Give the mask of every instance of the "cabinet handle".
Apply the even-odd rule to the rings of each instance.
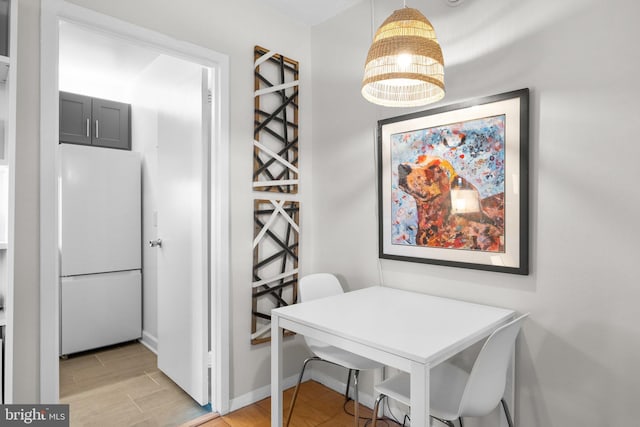
[[[90,120],[88,117],[86,120],[86,137],[89,138],[90,136]]]
[[[96,139],[99,139],[99,121],[97,120],[95,121],[96,133]]]

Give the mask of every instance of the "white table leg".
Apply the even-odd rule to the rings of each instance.
[[[279,326],[279,317],[276,315],[272,315],[271,332],[271,427],[282,427],[282,412],[283,408],[282,401],[282,374],[283,362],[282,358],[283,354],[282,349],[283,337],[281,328]]]
[[[410,374],[410,386],[411,402],[410,406],[411,414],[411,427],[429,427],[430,423],[430,409],[429,405],[430,399],[430,391],[429,387],[430,375],[430,370],[429,366],[413,362]]]

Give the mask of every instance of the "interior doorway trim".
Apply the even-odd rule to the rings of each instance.
[[[42,0],[41,5],[41,29],[40,84],[41,96],[40,121],[40,374],[40,403],[55,403],[59,401],[59,368],[58,363],[59,341],[59,261],[58,234],[59,204],[57,196],[58,156],[58,110],[59,22],[66,21],[107,32],[178,58],[197,63],[214,70],[212,136],[210,155],[210,222],[211,320],[210,324],[211,346],[211,403],[214,410],[223,414],[229,410],[229,289],[229,162],[229,59],[226,55],[131,24],[61,0]]]

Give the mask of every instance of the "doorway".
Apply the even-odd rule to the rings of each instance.
[[[180,338],[191,336],[191,341],[172,342],[163,348],[187,347],[183,354],[196,355],[186,362],[169,351],[163,351],[161,342],[154,343],[153,333],[148,331],[143,340],[151,349],[157,344],[159,358],[168,370],[177,369],[178,372],[183,366],[199,365],[205,376],[210,372],[211,384],[195,393],[186,389],[203,386],[175,381],[201,403],[208,399],[214,410],[224,414],[228,410],[228,60],[227,57],[203,48],[174,40],[157,33],[57,0],[42,3],[42,50],[41,50],[42,106],[41,106],[41,402],[58,402],[59,370],[57,365],[59,339],[59,198],[56,180],[59,173],[58,139],[58,91],[63,89],[62,79],[70,71],[62,69],[70,64],[63,62],[58,55],[65,50],[69,31],[92,31],[93,35],[145,49],[148,55],[137,52],[132,55],[149,62],[141,68],[148,70],[174,71],[174,82],[166,74],[154,74],[169,90],[173,86],[180,86],[175,92],[185,91],[175,73],[183,65],[193,74],[197,68],[199,89],[211,91],[211,106],[201,106],[210,119],[197,124],[194,132],[202,135],[206,141],[203,147],[211,147],[210,150],[201,151],[203,185],[183,188],[185,194],[203,197],[199,230],[189,232],[206,236],[198,243],[193,258],[200,256],[198,269],[205,274],[211,270],[210,289],[200,289],[205,297],[201,307],[195,307],[203,313],[199,325],[179,323],[191,316],[175,316],[176,313],[162,308],[162,296],[158,306],[158,327],[164,322],[182,333],[174,334]],[[139,108],[141,117],[158,122],[158,116],[167,112],[149,112],[140,98],[132,102],[133,108]],[[147,228],[157,224],[158,209],[162,209],[162,202],[158,201],[156,210],[147,208]],[[177,125],[162,129],[163,135],[183,132],[184,118],[175,119]],[[176,372],[170,378],[201,376],[193,371],[187,373]],[[149,329],[152,330],[153,306],[147,308]],[[77,84],[81,80],[81,75],[63,85]],[[136,96],[150,91],[144,84]],[[154,269],[148,260],[150,279],[152,282]],[[161,164],[163,156],[159,152],[156,167]],[[175,301],[175,295],[164,296],[165,300]],[[148,84],[149,74],[138,80]],[[104,90],[114,97],[114,88]],[[148,105],[157,105],[163,103],[157,99]],[[149,146],[140,146],[138,150],[145,151]],[[147,293],[153,299],[152,287]],[[120,64],[119,71],[123,70],[125,63]],[[162,274],[157,281],[161,287]],[[173,154],[164,158],[173,159]],[[168,168],[177,167],[169,163]],[[193,304],[193,297],[187,304]]]

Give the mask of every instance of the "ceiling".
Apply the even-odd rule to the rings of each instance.
[[[349,8],[360,2],[369,0],[263,0],[263,3],[267,4],[287,15],[312,26],[323,22],[339,14]],[[442,0],[446,5],[454,7],[460,5],[465,0]],[[396,9],[402,6],[402,0],[393,0]],[[418,7],[415,5],[410,5],[410,7]]]
[[[130,82],[134,81],[143,70],[158,57],[159,53],[85,27],[63,21],[60,26],[60,90],[86,94],[95,97],[105,97],[123,102],[129,102],[128,97]],[[261,0],[266,4],[299,21],[309,25],[315,25],[335,16],[359,2],[369,0]]]
[[[363,0],[264,0],[262,2],[270,5],[285,14],[310,25],[316,25],[338,14]]]
[[[60,27],[60,89],[72,92],[81,93],[96,97],[104,97],[128,103],[129,86],[145,68],[159,56],[160,53],[82,26],[62,21]],[[360,2],[371,0],[261,0],[267,5],[307,25],[316,25],[333,17]],[[441,0],[448,5],[455,6],[465,0]],[[390,0],[391,3],[402,4],[402,0]],[[89,93],[88,90],[101,92]]]

